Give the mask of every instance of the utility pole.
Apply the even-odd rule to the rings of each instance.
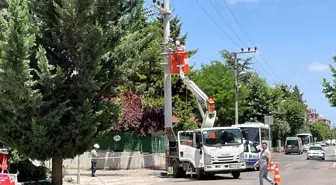
[[[172,127],[172,107],[171,88],[171,80],[169,54],[169,47],[170,27],[170,14],[172,13],[169,9],[169,0],[164,0],[163,2],[165,3],[160,3],[159,1],[153,0],[153,4],[154,2],[156,7],[159,10],[161,15],[163,15],[163,45],[164,65],[164,108],[165,112],[164,113],[165,127]]]
[[[77,155],[77,184],[80,184],[80,155]]]
[[[169,45],[170,31],[170,14],[172,13],[169,9],[170,7],[169,0],[163,0],[163,3],[158,2],[160,1],[153,0],[153,2],[160,13],[163,17],[163,44],[164,66],[164,119],[165,127],[167,134],[168,144],[169,142],[169,137],[174,136],[172,128],[172,107],[171,86],[170,62],[169,58],[170,44]],[[168,170],[168,158],[166,155],[166,170]]]
[[[238,70],[238,60],[237,55],[239,54],[256,53],[257,47],[255,47],[254,50],[251,50],[249,47],[247,51],[244,51],[243,47],[240,52],[233,52],[234,68],[234,77],[235,83],[234,82],[235,89],[234,87],[235,93],[235,125],[238,125],[239,123],[238,116],[239,118],[238,109],[238,75],[239,77]]]

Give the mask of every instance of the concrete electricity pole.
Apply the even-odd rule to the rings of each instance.
[[[171,80],[169,54],[169,50],[170,24],[170,14],[172,13],[169,9],[169,0],[164,0],[163,3],[158,2],[160,1],[153,0],[153,2],[158,10],[160,11],[160,13],[163,17],[163,44],[164,66],[164,117],[165,127],[167,128],[171,128],[172,126],[172,106],[171,87]]]
[[[163,3],[158,2],[160,1],[153,0],[153,2],[160,13],[163,17],[163,44],[164,66],[164,122],[167,135],[166,142],[165,142],[168,146],[166,146],[166,150],[170,150],[169,149],[169,145],[169,140],[174,139],[175,139],[175,136],[172,129],[172,105],[171,84],[170,63],[169,57],[170,45],[170,16],[172,12],[168,9],[170,8],[169,0],[163,0]],[[169,161],[167,156],[166,157],[166,171],[168,171]]]
[[[235,84],[234,82],[235,90],[235,125],[238,125],[239,123],[238,116],[239,118],[238,111],[238,75],[239,77],[238,70],[238,60],[237,55],[239,54],[256,53],[257,47],[255,47],[254,50],[251,50],[249,47],[247,51],[244,51],[243,47],[240,52],[233,52],[234,68],[234,76]]]

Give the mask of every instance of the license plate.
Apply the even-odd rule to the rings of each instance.
[[[231,164],[230,167],[233,168],[239,168],[241,166],[238,164]]]

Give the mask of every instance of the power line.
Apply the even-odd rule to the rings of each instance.
[[[196,1],[201,8],[213,22],[226,36],[228,38],[239,48],[241,48],[241,46],[236,43],[222,28],[216,23],[204,8],[199,2],[198,0],[196,0]]]
[[[230,13],[233,17],[239,26],[242,31],[245,35],[250,41],[255,47],[256,45],[253,41],[247,34],[244,30],[240,23],[239,22],[229,6],[225,0],[221,0],[224,2]]]
[[[199,2],[198,0],[196,0],[196,1],[201,8],[207,15],[211,20],[226,36],[228,38],[237,46],[240,48],[242,47],[234,41],[220,26],[216,23],[210,15],[205,9]],[[240,38],[234,31],[232,28],[223,17],[215,7],[213,3],[209,0],[209,1],[214,8],[224,21],[230,29],[241,42],[246,46],[247,46],[245,42],[243,42]],[[254,58],[256,62],[260,64],[261,70],[265,71],[273,80],[273,81],[277,82],[279,80],[275,80],[272,75],[269,75],[269,73],[267,71],[259,61],[257,58]],[[272,70],[269,65],[269,67],[271,70],[275,75],[277,77],[282,81]],[[243,29],[236,18],[235,19],[238,23],[239,24],[241,29]],[[267,65],[268,65],[267,61],[261,56],[263,58]],[[252,44],[255,45],[253,41],[252,40]],[[230,10],[232,14],[234,13]],[[245,34],[247,35],[246,32]],[[243,32],[245,32],[244,30]]]
[[[247,47],[248,47],[246,43],[240,38],[232,28],[230,25],[225,19],[216,7],[212,2],[211,0],[207,0],[211,3],[212,6],[220,16],[225,23],[236,37],[241,43]],[[267,70],[265,70],[260,62],[255,58],[254,58],[256,62],[260,64],[262,70],[266,72],[268,74]],[[270,74],[271,78],[273,78],[272,75],[271,76]],[[255,47],[255,45],[253,42],[252,45],[253,43]]]
[[[242,26],[239,22],[238,20],[229,6],[225,0],[222,0],[228,9],[231,15],[232,15],[236,22],[239,26],[242,31],[249,40],[255,47],[256,45],[251,38],[252,37],[249,37],[247,33],[245,31]],[[279,82],[283,82],[283,80],[274,72],[265,58],[262,54],[258,52],[261,57],[266,64],[267,66],[270,70],[275,76],[277,78],[281,81]]]
[[[256,59],[258,58],[253,57],[253,58],[260,66],[262,71],[266,73],[266,75],[265,75],[259,71],[261,74],[262,75],[266,77],[267,76],[269,76],[272,80],[272,81],[276,83],[280,82],[282,82],[278,80],[271,75],[270,75],[268,71],[266,70],[265,69],[261,63],[260,64],[259,60]]]
[[[240,45],[238,45],[224,30],[215,22],[217,21],[214,21],[210,15],[205,9],[199,2],[198,0],[195,1],[198,3],[198,4],[202,9],[208,16],[217,27],[221,29],[224,34],[237,46],[240,48],[241,48]],[[261,68],[261,70],[265,71],[270,77],[274,80],[273,76],[268,74],[267,70],[265,70],[262,64],[255,58],[254,57],[255,61],[257,61],[258,62]],[[231,30],[239,39],[238,35],[235,34],[235,33],[229,25],[225,20],[224,17],[223,19],[231,29]],[[245,45],[246,45],[243,41],[241,42]],[[210,2],[212,5],[211,1]],[[217,13],[219,13],[218,11]],[[276,79],[275,81],[277,81]]]
[[[225,19],[216,7],[212,2],[211,0],[207,0],[211,3],[212,6],[220,16],[225,23],[236,37],[241,43],[247,47],[248,47],[244,41],[242,41],[242,40],[236,33]]]
[[[259,54],[266,64],[270,69],[270,70],[275,76],[275,77],[279,79],[281,83],[282,82],[283,84],[283,80],[273,71],[269,65],[269,64],[262,54],[263,53],[258,52]]]

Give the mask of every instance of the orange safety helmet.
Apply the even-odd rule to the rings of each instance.
[[[216,135],[215,132],[211,132],[209,136],[210,139],[216,139]]]

